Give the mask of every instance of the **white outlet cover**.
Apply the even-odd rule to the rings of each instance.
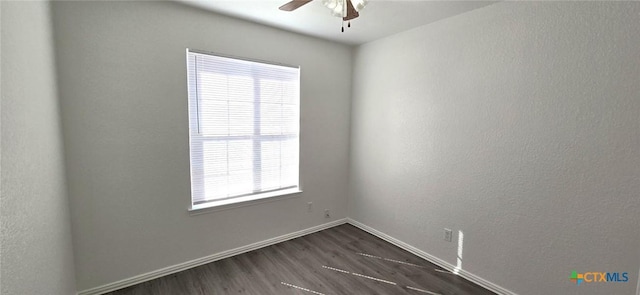
[[[444,230],[444,240],[448,242],[452,242],[452,231],[453,230],[446,228]]]

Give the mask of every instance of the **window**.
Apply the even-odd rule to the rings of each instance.
[[[192,209],[197,209],[236,203],[299,192],[299,68],[225,57],[187,49],[188,79]]]

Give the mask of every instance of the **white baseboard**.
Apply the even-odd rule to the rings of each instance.
[[[337,220],[302,230],[266,240],[207,256],[171,266],[111,283],[78,292],[78,295],[97,295],[106,293],[144,282],[157,278],[209,263],[251,251],[282,242],[309,234],[343,224],[347,223],[347,218]]]
[[[350,218],[346,218],[348,223],[382,239],[403,249],[417,256],[422,258],[447,270],[453,272],[455,266],[443,260],[421,250],[397,239]],[[517,295],[517,294],[500,286],[480,277],[462,269],[458,271],[458,275],[491,291],[503,295]]]

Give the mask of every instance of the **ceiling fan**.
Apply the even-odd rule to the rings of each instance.
[[[350,21],[355,18],[360,17],[358,11],[365,7],[368,1],[369,0],[323,0],[323,4],[332,11],[333,15],[336,16],[341,17],[343,22],[346,21],[348,22],[348,27],[350,27]],[[279,7],[280,10],[287,11],[293,11],[314,0],[293,0]],[[342,32],[344,32],[344,23],[342,27]]]

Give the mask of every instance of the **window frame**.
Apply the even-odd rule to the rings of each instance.
[[[239,57],[186,48],[188,107],[189,131],[190,191],[188,212],[192,215],[262,203],[299,196],[302,191],[302,185],[300,163],[300,139],[301,135],[300,124],[300,112],[301,108],[300,93],[301,80],[300,79],[301,71],[300,67],[260,60]],[[298,73],[297,81],[298,85],[297,110],[297,123],[298,129],[296,133],[282,134],[236,135],[204,135],[200,133],[200,120],[202,111],[199,106],[198,86],[194,85],[196,93],[192,93],[191,76],[193,70],[189,58],[190,53],[212,56],[255,63],[287,67],[297,69]],[[199,173],[204,177],[194,179],[194,166],[192,165],[194,158],[202,163],[205,157],[203,147],[205,142],[228,142],[232,140],[249,139],[253,141],[254,153],[260,153],[261,150],[255,149],[255,145],[264,142],[275,141],[280,142],[292,138],[297,138],[297,186],[293,186],[263,191],[259,191],[207,201],[194,202],[194,187],[199,186],[201,192],[205,192],[204,187],[205,183],[204,172]],[[254,97],[251,101],[254,106],[258,106],[257,111],[254,107],[254,127],[260,124],[260,91],[254,91]],[[256,180],[256,175],[260,174],[261,161],[253,161],[254,187]],[[256,79],[256,72],[252,70],[250,77],[254,79],[254,90],[259,89],[260,79]],[[221,69],[220,73],[226,75],[230,73]],[[192,118],[192,114],[196,114],[196,118]],[[199,169],[204,169],[201,164]]]

